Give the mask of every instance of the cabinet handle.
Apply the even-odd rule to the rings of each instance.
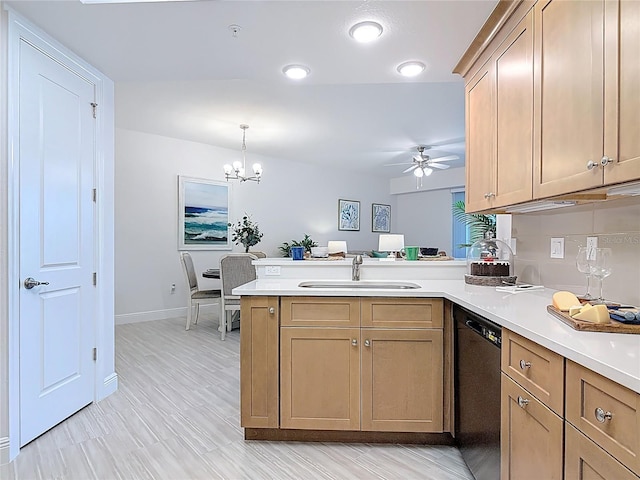
[[[364,342],[364,346],[366,347],[370,347],[371,343],[370,344],[370,340],[366,339]]]
[[[526,369],[531,367],[531,363],[526,361],[523,359],[521,359],[519,363],[520,367],[522,370],[526,370]]]
[[[484,198],[487,199],[494,197],[495,197],[495,193],[491,192],[489,192],[484,194]]]
[[[530,401],[518,395],[517,400],[519,407],[523,408],[523,409],[528,405]]]
[[[269,314],[274,314],[275,312],[275,308],[273,307],[269,307]]]
[[[603,167],[610,163],[613,163],[614,161],[613,159],[605,155],[606,156],[603,156],[600,162],[600,163]]]
[[[610,412],[605,412],[602,408],[598,407],[599,408],[596,408],[594,413],[595,413],[596,420],[601,423],[605,423],[606,420],[611,420],[612,418],[612,413]]]
[[[352,339],[352,346],[357,346],[357,339]]]
[[[587,164],[587,168],[589,171],[592,170],[598,166],[600,164],[597,162],[592,161],[594,160],[590,160]]]

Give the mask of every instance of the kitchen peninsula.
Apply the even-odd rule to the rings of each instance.
[[[539,361],[547,352],[560,360],[560,374],[554,379],[564,393],[565,376],[567,384],[567,410],[572,396],[596,390],[577,386],[576,369],[610,383],[611,388],[620,389],[624,394],[612,393],[607,399],[625,399],[624,407],[614,411],[613,417],[630,429],[620,455],[603,440],[597,443],[633,472],[640,473],[640,335],[585,332],[574,330],[546,312],[554,290],[548,289],[515,293],[496,292],[495,288],[464,284],[464,266],[459,265],[457,278],[429,277],[430,267],[417,262],[399,262],[383,266],[367,262],[362,265],[362,278],[368,281],[409,281],[417,285],[415,289],[317,288],[300,287],[300,282],[317,280],[316,274],[328,266],[306,268],[307,262],[294,267],[298,273],[292,278],[259,275],[258,279],[233,291],[242,297],[241,368],[242,423],[246,438],[265,439],[371,441],[414,441],[422,443],[442,443],[452,441],[453,389],[451,304],[457,304],[500,325],[509,336],[538,349]],[[306,365],[299,372],[295,359],[309,363],[318,351],[314,341],[320,338],[334,338],[333,346],[342,343],[329,357],[332,362],[347,354],[346,365],[364,365],[348,378],[345,388],[351,392],[357,384],[359,390],[351,405],[345,407],[337,397],[335,405],[318,404],[324,416],[331,408],[342,419],[344,412],[355,413],[356,422],[316,423],[312,411],[293,412],[291,404],[311,406],[289,382],[309,377],[333,386],[335,369],[334,364]],[[399,365],[398,351],[387,348],[385,354],[389,356],[376,364],[370,352],[377,341],[382,346],[387,339],[399,339],[405,347],[404,368],[397,368],[397,377],[420,378],[411,362],[412,351],[422,364],[420,383],[412,394],[422,395],[427,410],[402,405],[406,412],[424,417],[413,423],[397,418],[399,406],[392,403],[401,395],[392,395],[404,384],[389,371],[383,372],[383,377],[375,378],[366,365]],[[395,410],[386,421],[364,423],[375,399],[370,394],[377,382],[399,382],[387,387],[388,399],[378,391],[378,401],[389,402]],[[351,261],[343,260],[339,274],[322,276],[349,285],[351,275]],[[564,399],[562,395],[559,411],[552,414],[560,423],[564,422]],[[585,417],[593,412],[593,398],[586,399]],[[564,442],[561,437],[556,443],[562,460]],[[374,268],[384,268],[384,276],[373,277]],[[608,432],[604,423],[605,434],[614,437],[619,426]],[[414,272],[410,280],[404,276],[407,271]],[[373,318],[376,311],[387,318]],[[340,324],[331,324],[331,314]],[[503,344],[503,372],[506,349]]]

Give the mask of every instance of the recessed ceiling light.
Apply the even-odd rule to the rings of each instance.
[[[354,38],[357,42],[365,43],[370,42],[375,40],[382,34],[383,28],[379,23],[372,21],[365,21],[356,24],[351,27],[349,31],[350,36]]]
[[[402,75],[406,77],[413,77],[418,75],[424,71],[426,67],[424,63],[417,61],[409,61],[401,64],[397,67],[397,71]]]
[[[288,65],[283,68],[283,73],[289,78],[297,80],[302,79],[309,75],[310,71],[308,67],[301,65]]]

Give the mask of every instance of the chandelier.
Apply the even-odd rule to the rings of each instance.
[[[262,171],[262,166],[258,163],[254,163],[252,167],[253,172],[253,176],[247,176],[246,165],[246,144],[245,140],[246,136],[246,130],[250,127],[245,124],[241,124],[240,127],[243,131],[241,151],[242,151],[242,162],[238,161],[233,162],[233,164],[225,164],[223,168],[224,168],[225,177],[227,181],[232,180],[239,180],[240,182],[251,181],[260,182]]]

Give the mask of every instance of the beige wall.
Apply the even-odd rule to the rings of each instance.
[[[604,280],[604,297],[609,300],[640,305],[640,196],[561,209],[533,214],[513,215],[512,233],[517,240],[514,268],[519,281],[545,285],[550,288],[572,291],[582,295],[587,287],[584,275],[578,272],[575,265],[575,259],[579,245],[585,245],[587,236],[598,236],[598,247],[612,247],[614,263],[612,275]],[[549,259],[551,237],[565,237],[565,259]],[[596,293],[598,288],[594,288],[591,292]]]

